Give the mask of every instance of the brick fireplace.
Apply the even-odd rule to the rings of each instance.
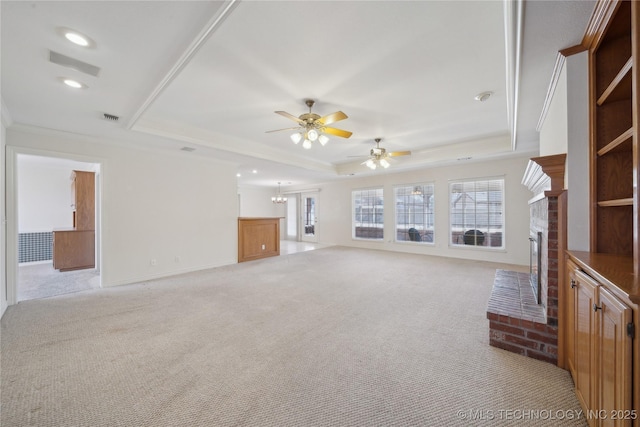
[[[561,265],[561,255],[565,245],[564,218],[566,218],[566,194],[564,187],[565,154],[532,158],[528,164],[522,182],[534,195],[529,201],[530,219],[529,236],[522,236],[532,242],[534,238],[540,261],[536,263],[537,255],[531,257],[530,271],[526,273],[501,270],[497,270],[492,293],[488,304],[487,317],[490,322],[490,345],[526,356],[556,364],[558,360],[558,323],[559,309],[558,300]],[[532,283],[532,275],[539,281],[540,294],[537,296],[534,289],[539,283]]]

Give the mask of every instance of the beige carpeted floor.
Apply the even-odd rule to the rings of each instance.
[[[585,426],[568,372],[549,364],[489,347],[486,306],[496,269],[513,266],[341,247],[332,247],[234,265],[155,281],[23,302],[9,308],[1,321],[1,426],[463,426],[482,425]]]

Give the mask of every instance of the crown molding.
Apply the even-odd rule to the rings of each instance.
[[[147,110],[164,90],[179,74],[190,61],[197,52],[219,27],[224,20],[241,0],[227,0],[219,10],[207,24],[165,76],[133,115],[125,127],[128,129],[132,129],[139,119],[142,114]]]

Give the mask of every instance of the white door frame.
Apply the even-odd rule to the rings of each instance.
[[[96,196],[98,215],[96,219],[96,268],[100,270],[102,265],[101,234],[103,211],[103,205],[101,201],[105,169],[104,159],[90,157],[68,153],[55,152],[22,147],[6,146],[6,206],[7,212],[6,245],[6,263],[7,305],[17,304],[18,270],[18,215],[17,160],[19,154],[58,158],[88,163],[98,164],[100,168],[100,176],[97,181]],[[102,287],[102,273],[99,280]]]

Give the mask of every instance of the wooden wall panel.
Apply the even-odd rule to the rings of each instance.
[[[251,260],[280,255],[280,229],[279,231],[280,218],[238,218],[238,262],[243,262]]]

